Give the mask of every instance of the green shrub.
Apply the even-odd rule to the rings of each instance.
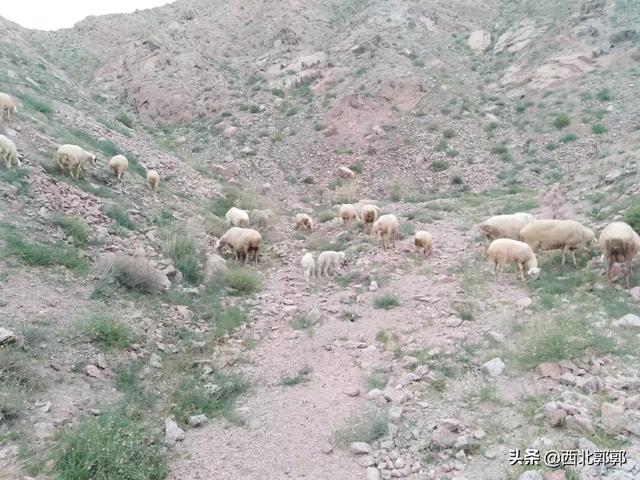
[[[399,299],[393,294],[387,293],[389,294],[384,294],[380,296],[375,299],[374,304],[375,308],[380,309],[390,309],[400,305]]]
[[[592,126],[592,132],[595,134],[603,134],[607,132],[608,130],[603,124],[597,123]]]
[[[105,209],[105,214],[109,217],[116,221],[116,224],[122,227],[126,228],[130,230],[135,230],[136,226],[132,219],[130,218],[129,214],[118,205],[116,204],[112,204]]]
[[[234,306],[226,309],[215,316],[215,336],[220,337],[231,332],[248,321],[248,317],[244,309]]]
[[[124,112],[120,112],[122,113],[119,113],[115,116],[116,120],[123,124],[124,125],[129,128],[133,128],[133,119]]]
[[[318,218],[321,223],[324,223],[333,219],[336,217],[336,213],[334,210],[330,209],[323,209],[325,210],[321,210],[318,214]]]
[[[262,283],[260,278],[257,273],[245,268],[236,268],[238,267],[228,269],[225,274],[225,282],[227,286],[233,289],[238,293],[244,295],[250,294],[259,291],[262,287]]]
[[[25,240],[19,233],[12,231],[4,235],[5,247],[5,253],[6,253],[19,259],[26,264],[36,266],[48,266],[61,265],[70,269],[81,270],[85,270],[87,266],[86,262],[80,257],[76,249],[59,243],[49,244],[32,243]]]
[[[222,417],[230,420],[234,420],[233,409],[237,397],[247,391],[248,385],[246,381],[237,375],[227,375],[217,372],[206,386],[193,377],[187,378],[173,394],[171,412],[176,420],[184,424],[189,416],[199,414],[206,414],[209,418]],[[208,385],[214,385],[218,388],[213,388]]]
[[[451,179],[451,184],[454,185],[460,185],[464,184],[464,182],[463,178],[459,175],[454,175]]]
[[[443,136],[447,139],[455,138],[456,134],[455,130],[451,129],[446,129],[443,132]]]
[[[624,216],[625,222],[629,224],[636,232],[640,232],[640,206],[635,206],[627,209]]]
[[[431,169],[435,172],[441,172],[447,170],[449,167],[449,163],[445,160],[434,160],[431,164]]]
[[[202,279],[203,273],[202,265],[200,260],[203,256],[197,245],[195,238],[189,233],[176,227],[167,230],[161,233],[164,243],[164,251],[173,261],[175,268],[181,272],[186,282],[193,285],[199,284]]]
[[[125,349],[129,347],[138,340],[138,336],[130,326],[104,313],[93,313],[90,317],[79,324],[79,328],[82,333],[91,342],[107,348],[118,348]]]
[[[70,480],[91,480],[95,479],[114,480],[163,480],[167,475],[166,459],[159,441],[149,442],[152,433],[148,426],[137,419],[129,418],[121,408],[103,413],[97,417],[87,417],[72,430],[61,435],[59,442],[53,452],[55,478]]]
[[[29,190],[29,182],[25,178],[29,175],[29,170],[24,168],[12,168],[0,172],[0,180],[13,186],[17,188],[17,193],[20,195],[26,195]]]
[[[507,153],[508,151],[508,146],[503,143],[492,146],[490,152],[493,154],[501,155]]]
[[[568,133],[560,138],[559,142],[562,143],[567,143],[575,141],[577,137],[576,136],[576,135],[572,133]]]
[[[271,93],[275,96],[282,98],[286,97],[285,96],[285,91],[279,88],[273,88],[271,91]]]
[[[556,149],[557,148],[557,144],[554,142],[549,142],[545,145],[545,149],[549,151],[552,151]]]
[[[555,116],[553,123],[554,125],[557,129],[561,129],[567,127],[571,122],[569,116],[565,113],[561,113]]]
[[[28,95],[22,95],[21,99],[26,108],[33,111],[39,112],[43,114],[50,119],[53,118],[53,105],[49,102],[42,99],[35,98]]]
[[[372,410],[366,411],[363,415],[353,417],[347,420],[345,426],[336,431],[333,436],[333,443],[340,448],[348,448],[351,443],[356,442],[362,442],[371,443],[385,436],[388,432],[388,415],[386,410]]]
[[[55,225],[60,226],[65,233],[73,238],[74,244],[78,246],[86,245],[89,241],[90,237],[90,228],[88,224],[79,217],[74,217],[65,215],[60,212],[55,212],[50,221]]]
[[[610,101],[612,98],[611,92],[606,88],[605,88],[596,93],[596,98],[601,101]]]

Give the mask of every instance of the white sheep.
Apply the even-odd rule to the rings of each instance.
[[[160,178],[159,173],[155,170],[149,170],[147,173],[147,182],[150,188],[154,195],[156,196]]]
[[[353,220],[360,220],[357,214],[357,212],[354,206],[350,204],[341,204],[339,211],[339,215],[342,220],[347,227],[351,227],[350,226]]]
[[[526,225],[534,220],[533,216],[527,213],[521,212],[513,214],[497,215],[489,218],[482,222],[479,226],[488,242],[485,249],[485,254],[487,246],[494,240],[500,238],[505,238],[518,239],[519,231]]]
[[[562,249],[562,259],[561,264],[565,263],[566,251],[570,252],[573,260],[574,266],[578,266],[575,256],[575,250],[580,249],[585,249],[595,240],[595,233],[590,229],[585,227],[579,222],[572,220],[544,219],[546,220],[535,220],[522,228],[519,234],[519,240],[525,242],[535,251],[539,248],[543,250],[549,250]]]
[[[301,229],[304,231],[311,232],[313,228],[313,220],[308,214],[302,213],[298,213],[300,214],[296,214],[295,219],[296,223],[295,230]]]
[[[373,223],[377,220],[379,213],[379,207],[375,205],[368,204],[363,206],[361,212],[361,216],[363,223],[363,232],[367,233],[366,232],[368,226],[372,227]]]
[[[328,277],[334,274],[339,266],[344,266],[347,264],[345,252],[327,251],[323,251],[318,257],[317,275],[320,279],[324,276]]]
[[[17,108],[9,95],[5,93],[0,93],[0,120],[5,119],[10,122],[12,114],[17,113]]]
[[[306,281],[310,281],[313,276],[315,271],[315,261],[312,254],[308,252],[303,255],[301,261],[301,265],[303,269],[304,274]]]
[[[214,251],[219,251],[222,246],[229,246],[235,250],[236,260],[244,258],[244,263],[246,264],[251,253],[254,252],[255,263],[257,267],[262,238],[260,233],[253,229],[237,227],[232,227],[223,235],[217,241],[214,246]]]
[[[21,166],[21,163],[18,154],[16,146],[13,141],[4,135],[0,135],[0,161],[4,161],[7,169],[14,165]]]
[[[225,219],[226,219],[230,226],[241,227],[249,227],[249,216],[247,212],[235,207],[231,207],[225,215]]]
[[[394,249],[395,247],[395,240],[399,235],[399,223],[397,217],[392,214],[387,214],[379,217],[377,221],[373,224],[372,233],[378,242],[378,243],[382,242],[383,249],[386,251],[389,246],[389,241]]]
[[[631,273],[631,264],[640,246],[640,236],[635,232],[631,226],[624,222],[613,222],[606,227],[601,233],[598,239],[598,244],[604,258],[606,267],[607,283],[611,284],[611,273],[614,263],[623,263],[624,267],[623,272],[627,289],[629,286],[629,277]]]
[[[502,238],[492,241],[486,252],[486,257],[494,262],[495,269],[496,281],[500,283],[500,273],[506,262],[512,262],[516,263],[521,279],[524,281],[523,269],[526,268],[528,277],[537,278],[540,272],[536,258],[530,246],[523,242],[511,239]]]
[[[417,231],[414,236],[414,243],[418,250],[418,251],[422,250],[424,254],[427,258],[431,256],[433,251],[432,242],[432,238],[431,234],[426,231]]]
[[[73,179],[73,169],[74,167],[76,172],[75,179],[77,182],[78,176],[80,173],[85,181],[86,181],[83,169],[85,165],[89,163],[95,165],[98,158],[93,154],[84,150],[80,147],[75,145],[66,144],[60,146],[57,151],[55,161],[63,172],[66,168]]]
[[[128,160],[124,155],[117,155],[108,160],[108,168],[111,173],[115,175],[118,181],[122,183],[123,181],[123,176],[129,165]]]

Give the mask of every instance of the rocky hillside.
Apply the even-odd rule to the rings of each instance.
[[[0,130],[17,144],[24,165],[0,173],[0,479],[284,478],[548,479],[635,478],[640,468],[637,334],[638,291],[605,286],[597,249],[580,255],[578,267],[560,265],[556,254],[541,255],[542,279],[523,285],[509,273],[501,285],[494,283],[475,224],[488,215],[526,210],[545,218],[576,218],[596,230],[621,217],[640,229],[638,185],[640,48],[640,6],[636,0],[525,1],[275,0],[232,2],[179,0],[167,6],[128,14],[87,18],[68,30],[29,31],[0,17],[0,91],[12,96],[19,110]],[[508,465],[511,448],[629,450],[627,466],[552,469]],[[383,253],[358,225],[347,229],[335,218],[338,204],[367,198],[402,218],[397,248]],[[223,216],[231,206],[245,208],[264,240],[260,265],[245,266],[214,256],[212,244],[228,228]],[[333,278],[306,284],[299,263],[302,251],[345,250],[349,263]],[[75,143],[98,155],[97,165],[87,168],[87,181],[74,181],[54,164],[54,152],[63,143]],[[427,260],[414,251],[412,233],[422,228],[434,235],[435,255]],[[105,162],[119,152],[130,160],[124,183],[116,183]],[[293,229],[293,214],[305,211],[314,217],[317,226],[310,235]],[[151,195],[145,181],[149,168],[161,173],[160,194]]]

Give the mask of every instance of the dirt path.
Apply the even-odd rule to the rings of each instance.
[[[365,470],[357,464],[359,459],[340,449],[328,453],[332,434],[370,404],[364,384],[365,376],[375,370],[389,372],[391,385],[402,384],[401,367],[375,338],[381,330],[391,332],[410,348],[426,349],[459,341],[468,335],[473,325],[453,326],[451,303],[460,297],[460,287],[447,271],[473,252],[468,235],[446,225],[434,225],[428,229],[433,233],[436,255],[428,261],[415,260],[411,239],[400,242],[395,250],[385,253],[373,248],[348,268],[368,272],[372,267],[390,277],[390,283],[374,293],[367,291],[368,284],[343,288],[333,281],[321,281],[319,288],[305,285],[296,255],[285,259],[288,264],[272,274],[255,310],[255,321],[245,336],[261,339],[255,348],[243,351],[241,371],[254,386],[239,411],[247,423],[242,426],[228,426],[215,422],[207,427],[188,431],[186,440],[178,447],[171,469],[171,479],[195,479],[364,478]],[[291,321],[297,313],[314,311],[320,313],[321,320],[308,332],[292,329]],[[382,292],[394,292],[400,300],[400,306],[389,310],[374,309],[374,300]],[[299,371],[306,371],[305,383],[283,387],[282,378],[295,376]],[[347,310],[356,316],[356,321],[345,320],[342,316]]]

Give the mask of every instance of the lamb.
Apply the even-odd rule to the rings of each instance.
[[[149,170],[147,173],[147,182],[150,188],[154,195],[156,196],[160,178],[158,172],[155,170]]]
[[[296,223],[295,230],[301,229],[304,231],[311,232],[313,228],[313,222],[312,218],[308,215],[304,213],[300,213],[295,216]]]
[[[232,206],[225,215],[225,219],[228,221],[230,226],[239,227],[249,227],[249,216],[247,212]]]
[[[301,260],[301,265],[303,269],[305,278],[309,282],[314,275],[315,269],[315,261],[311,253],[307,251],[303,256]]]
[[[431,256],[433,250],[432,245],[432,235],[425,231],[417,231],[414,236],[414,241],[416,248],[417,246],[418,251],[422,250],[424,254],[427,258]]]
[[[8,94],[0,92],[0,120],[5,119],[10,122],[12,114],[17,113],[17,108]]]
[[[347,227],[350,227],[351,223],[354,219],[359,220],[361,219],[357,216],[357,212],[354,206],[350,204],[341,204],[339,211],[339,215],[342,220]]]
[[[119,182],[123,184],[123,176],[125,172],[128,168],[128,159],[123,155],[117,155],[108,160],[108,167],[110,172],[114,174]]]
[[[479,226],[488,242],[485,249],[486,255],[486,249],[493,240],[500,238],[518,239],[519,231],[526,225],[534,220],[534,217],[527,213],[520,212],[518,213],[493,216],[482,222]]]
[[[259,251],[261,247],[262,237],[260,233],[253,229],[237,227],[232,227],[223,235],[217,241],[214,246],[214,251],[219,251],[221,247],[228,246],[234,249],[236,256],[236,260],[244,258],[244,263],[246,264],[252,251],[253,251],[256,267],[258,263]]]
[[[606,227],[601,233],[598,240],[599,247],[604,257],[606,267],[607,283],[611,284],[611,272],[614,263],[624,263],[623,272],[627,289],[630,288],[629,281],[629,277],[631,273],[631,264],[640,246],[640,236],[635,232],[631,226],[624,222],[613,222]]]
[[[75,145],[66,144],[60,146],[57,151],[55,160],[62,172],[67,169],[73,179],[73,169],[74,167],[76,172],[75,179],[77,182],[78,176],[80,173],[86,182],[86,179],[83,170],[84,166],[89,163],[96,165],[97,157],[93,154],[84,150],[80,147]]]
[[[334,274],[339,266],[344,266],[347,264],[345,252],[327,251],[323,251],[318,257],[317,277],[321,278],[325,275],[328,277]]]
[[[389,241],[391,242],[391,246],[395,249],[395,240],[399,233],[399,223],[397,217],[392,214],[387,214],[379,217],[377,221],[373,224],[372,233],[378,242],[382,241],[383,250],[387,250]]]
[[[4,135],[0,135],[0,160],[4,160],[7,169],[11,168],[12,165],[16,165],[19,167],[21,166],[21,162],[19,158],[16,146],[13,141]]]
[[[361,215],[363,223],[363,232],[366,233],[368,225],[372,227],[373,223],[377,220],[379,212],[379,206],[369,204],[362,207]]]
[[[486,257],[494,262],[495,268],[496,281],[500,283],[500,273],[506,262],[513,262],[517,264],[521,279],[525,281],[523,270],[526,267],[528,276],[536,279],[540,272],[536,258],[531,247],[525,243],[517,240],[502,238],[491,242],[486,252]]]
[[[566,252],[569,251],[572,257],[574,266],[578,266],[575,256],[575,250],[580,249],[585,249],[595,240],[595,234],[591,229],[584,227],[581,223],[571,220],[560,220],[550,219],[548,220],[535,220],[522,228],[519,234],[519,239],[529,245],[534,251],[538,248],[546,250],[562,249],[562,259],[561,264],[564,265],[565,261]]]

